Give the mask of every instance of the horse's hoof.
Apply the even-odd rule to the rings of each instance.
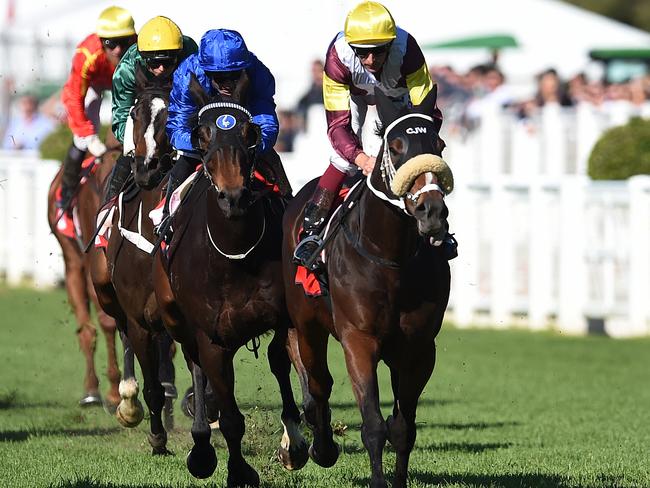
[[[166,397],[165,400],[162,413],[163,415],[163,425],[166,431],[171,431],[174,429],[174,411],[173,398],[169,397]]]
[[[330,451],[323,454],[316,452],[313,443],[309,448],[308,453],[310,458],[317,464],[322,467],[327,468],[331,467],[337,462],[341,449],[338,444],[333,442],[333,447]]]
[[[78,402],[80,407],[102,406],[102,398],[98,392],[88,392]]]
[[[119,423],[123,426],[129,428],[133,428],[140,424],[144,417],[144,410],[140,401],[136,398],[132,400],[130,405],[123,401],[119,404],[116,410],[115,415]]]
[[[165,391],[165,398],[170,398],[175,399],[178,397],[178,393],[176,388],[174,384],[169,382],[160,382],[163,387]]]
[[[228,468],[227,487],[230,488],[258,487],[260,484],[260,479],[258,473],[249,464],[244,461],[244,464],[240,467],[236,468],[229,466]]]
[[[208,443],[205,445],[200,447],[196,445],[189,452],[186,459],[186,463],[188,470],[193,477],[200,479],[205,479],[211,476],[214,472],[217,466],[217,457],[214,448]]]
[[[194,405],[193,398],[194,394],[191,388],[186,391],[186,392],[181,402],[181,409],[185,416],[189,418],[194,418]]]
[[[298,470],[305,466],[309,458],[308,446],[305,442],[294,448],[286,449],[282,447],[278,448],[277,453],[277,457],[285,469],[290,470],[288,471]]]
[[[172,454],[166,449],[167,441],[167,435],[164,431],[158,434],[148,433],[148,440],[152,448],[152,455],[165,455]]]

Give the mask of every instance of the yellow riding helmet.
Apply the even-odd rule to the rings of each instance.
[[[370,1],[366,1],[359,4],[351,10],[346,19],[344,30],[346,40],[351,46],[368,47],[373,47],[388,43],[396,38],[396,24],[390,12],[381,3]]]
[[[140,52],[167,51],[180,50],[183,46],[183,39],[181,31],[177,25],[167,17],[162,16],[158,16],[153,18],[143,25],[139,32],[138,36],[137,47]]]
[[[134,21],[129,11],[120,7],[114,6],[105,9],[100,15],[97,22],[96,34],[101,38],[114,38],[131,36],[136,34],[134,26]]]

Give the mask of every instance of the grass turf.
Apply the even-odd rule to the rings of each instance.
[[[425,390],[418,411],[418,435],[410,466],[410,486],[501,487],[575,487],[650,486],[648,443],[650,439],[648,361],[649,339],[615,341],[601,337],[574,338],[555,334],[514,331],[457,330],[446,325],[438,339],[438,365]],[[39,293],[33,291],[0,289],[0,356],[3,360],[0,370],[0,486],[83,488],[224,486],[227,454],[221,434],[212,433],[220,463],[215,474],[207,481],[194,480],[185,469],[185,456],[191,446],[190,421],[177,412],[177,429],[168,437],[173,456],[152,457],[146,438],[148,423],[127,431],[99,408],[82,410],[75,403],[81,393],[83,362],[74,334],[75,325],[62,291]],[[286,472],[273,457],[281,436],[279,392],[263,355],[258,361],[246,350],[237,355],[237,396],[246,419],[245,454],[267,487],[349,487],[368,486],[369,464],[359,433],[360,418],[348,382],[339,345],[331,343],[330,364],[335,381],[332,403],[332,417],[344,450],[336,466],[326,471],[310,462],[299,472]],[[387,370],[382,366],[380,378],[384,413],[389,414],[391,402]],[[105,349],[103,337],[98,338],[97,368],[105,391]],[[189,376],[177,356],[178,385],[181,392],[190,384]],[[388,445],[383,458],[389,478],[393,468],[394,454]]]

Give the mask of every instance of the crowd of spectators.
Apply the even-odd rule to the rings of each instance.
[[[57,121],[45,113],[40,109],[38,99],[32,95],[24,95],[18,99],[14,107],[14,112],[11,116],[5,129],[2,141],[2,150],[36,150],[45,137],[55,128]]]
[[[606,111],[617,105],[624,104],[632,115],[650,116],[650,76],[638,77],[624,82],[607,84],[600,80],[589,80],[585,73],[581,72],[564,81],[555,69],[551,68],[545,70],[535,76],[535,89],[533,95],[526,97],[516,96],[502,72],[495,65],[487,64],[475,66],[463,74],[457,72],[449,66],[431,66],[432,77],[438,84],[438,104],[444,114],[446,131],[465,133],[474,129],[479,124],[481,115],[488,105],[495,106],[508,110],[518,119],[534,130],[535,121],[543,107],[547,105],[555,105],[561,107],[573,107],[583,102]]]

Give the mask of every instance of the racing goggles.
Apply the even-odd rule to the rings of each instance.
[[[111,38],[102,38],[101,41],[103,46],[109,50],[113,50],[119,46],[125,51],[132,43],[133,45],[134,36],[127,36],[129,37]]]
[[[392,43],[390,42],[379,46],[371,47],[365,47],[351,46],[356,56],[362,59],[366,58],[371,54],[375,57],[382,55],[388,51]]]

